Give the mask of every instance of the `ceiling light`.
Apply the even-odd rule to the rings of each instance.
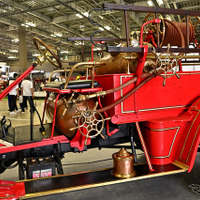
[[[160,6],[161,5],[163,4],[163,0],[157,0],[157,2]]]
[[[54,35],[60,37],[62,37],[62,33],[56,32],[55,31]]]
[[[56,35],[52,34],[51,35],[52,37],[56,37]]]
[[[23,23],[22,22],[21,26],[28,27],[29,27],[29,26]]]
[[[27,21],[25,23],[26,26],[36,27],[36,24],[30,21],[31,22]]]
[[[81,45],[85,43],[80,42],[76,42],[75,45]]]
[[[112,27],[106,26],[105,25],[105,29],[110,30],[111,28]]]
[[[41,55],[38,53],[34,53],[33,52],[32,56],[36,57]]]
[[[17,57],[13,56],[8,56],[8,59],[17,59]]]
[[[19,40],[18,38],[13,38],[11,41],[16,43],[20,41]]]
[[[82,15],[81,15],[78,13],[75,15],[80,18],[83,18]]]
[[[59,53],[63,54],[67,54],[69,52],[67,51],[62,51]]]
[[[154,5],[152,1],[151,0],[147,1],[147,2],[149,6],[153,6]]]
[[[84,12],[83,15],[87,17],[89,16],[89,13],[88,12]]]
[[[8,51],[10,51],[10,52],[14,53],[18,53],[18,50],[12,49]]]

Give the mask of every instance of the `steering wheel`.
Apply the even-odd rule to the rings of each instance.
[[[39,51],[50,63],[58,68],[62,68],[62,64],[60,59],[59,58],[55,53],[45,42],[40,39],[36,37],[33,37],[33,41],[36,47]],[[41,47],[44,47],[44,49],[43,51]],[[53,58],[55,58],[55,61],[53,61]]]

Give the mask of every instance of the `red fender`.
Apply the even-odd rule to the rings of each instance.
[[[25,187],[23,182],[16,183],[12,181],[8,181],[0,180],[0,199],[9,200],[14,200],[25,195]]]
[[[179,148],[177,156],[177,161],[178,161],[185,165],[189,167],[188,170],[189,173],[192,169],[194,164],[200,141],[200,99],[197,100],[197,101],[193,103],[193,105],[189,108],[188,112],[192,114],[193,116],[190,122],[187,123],[186,126],[183,131],[181,139],[179,144]]]

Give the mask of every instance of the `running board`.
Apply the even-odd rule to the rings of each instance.
[[[147,164],[140,164],[135,166],[136,176],[132,178],[125,179],[121,179],[115,178],[111,173],[113,168],[92,171],[62,175],[44,178],[27,180],[17,182],[23,182],[25,187],[25,196],[23,196],[19,199],[25,199],[54,194],[62,193],[79,190],[103,186],[137,180],[155,177],[184,172],[188,169],[172,164],[161,166],[153,166],[156,171],[150,172]]]

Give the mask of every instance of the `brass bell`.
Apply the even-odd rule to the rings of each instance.
[[[113,166],[112,175],[118,178],[129,178],[134,177],[136,173],[134,169],[134,155],[126,150],[125,148],[122,148],[119,152],[115,153],[112,155],[113,161]]]

